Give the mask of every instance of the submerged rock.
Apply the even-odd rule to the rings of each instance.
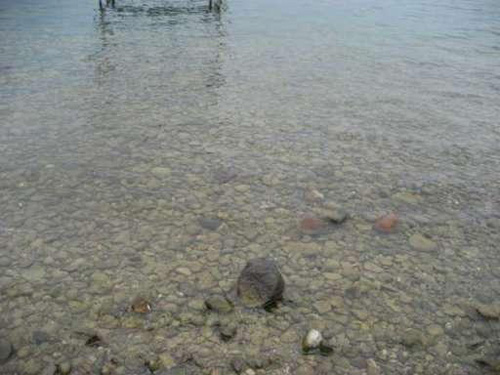
[[[221,325],[220,330],[220,336],[223,341],[228,341],[232,339],[237,333],[237,328],[235,324],[231,323],[227,324],[225,324]]]
[[[256,258],[247,262],[238,279],[237,284],[237,292],[238,296],[247,307],[255,307],[259,306],[266,307],[271,306],[282,299],[285,286],[284,280],[275,262],[269,258]]]
[[[500,319],[500,304],[489,304],[477,303],[473,306],[479,314],[486,319],[495,320],[496,320]]]
[[[309,235],[321,234],[322,233],[326,231],[328,224],[326,221],[318,218],[312,217],[308,217],[303,219],[302,219],[299,224],[299,230],[303,233]]]
[[[374,229],[380,232],[384,233],[388,233],[392,232],[397,225],[399,220],[397,215],[392,212],[387,215],[381,217],[377,219],[374,225]]]
[[[213,231],[215,231],[219,228],[223,221],[217,218],[201,218],[199,222],[202,228]]]
[[[428,252],[432,251],[437,250],[437,244],[429,238],[419,233],[417,233],[412,235],[409,239],[410,246],[414,249],[419,251]]]
[[[374,359],[371,358],[367,360],[367,375],[379,375],[381,374],[381,370],[379,366],[377,364]]]
[[[401,343],[405,346],[409,348],[420,347],[422,347],[426,345],[426,340],[424,336],[419,330],[413,329],[409,329],[407,330],[406,330],[401,338]]]
[[[63,375],[68,375],[71,371],[71,363],[66,361],[67,362],[63,362],[58,365],[58,371]]]
[[[318,190],[314,189],[310,188],[312,189],[308,189],[305,193],[305,200],[312,203],[316,202],[321,201],[324,199],[324,195],[320,192]]]
[[[210,297],[205,300],[205,306],[210,310],[220,313],[230,313],[233,309],[233,303],[223,296],[217,295],[215,295]]]
[[[148,313],[151,311],[151,307],[150,303],[144,298],[139,296],[135,298],[134,299],[131,304],[131,309],[133,312],[142,313]]]
[[[319,350],[321,344],[323,340],[323,338],[321,334],[318,330],[312,329],[308,331],[302,342],[302,348],[305,354],[306,353],[310,353],[314,351]]]
[[[8,340],[0,338],[0,363],[3,363],[7,361],[11,355],[13,351],[12,345]]]

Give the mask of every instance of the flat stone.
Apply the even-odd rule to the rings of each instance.
[[[379,366],[377,364],[374,359],[371,358],[366,361],[367,363],[367,375],[379,375],[381,374],[381,370]]]
[[[326,272],[325,271],[324,276],[327,280],[333,281],[340,280],[342,277],[342,275],[338,273]]]
[[[234,308],[232,303],[226,297],[218,295],[215,295],[210,297],[205,300],[205,304],[208,309],[219,313],[223,313],[223,314],[232,312]]]
[[[401,201],[410,204],[417,204],[421,202],[422,198],[419,194],[411,192],[405,191],[407,192],[400,192],[393,195],[393,199]]]
[[[417,233],[412,235],[409,239],[410,246],[414,249],[419,251],[428,252],[432,251],[437,250],[437,244],[429,238],[422,235],[422,234]]]
[[[315,189],[308,189],[305,194],[305,200],[312,203],[320,201],[324,199],[324,195],[322,193]]]
[[[3,339],[0,339],[0,363],[4,363],[8,360],[11,355],[13,351],[13,348],[11,343],[6,339],[1,338]]]
[[[444,332],[443,328],[439,325],[435,324],[432,324],[427,327],[427,332],[432,336],[440,336],[444,334]]]
[[[424,337],[421,332],[415,329],[409,329],[404,332],[404,333],[401,340],[402,344],[409,348],[417,347],[421,346],[425,346],[426,342]]]
[[[70,374],[72,368],[70,362],[61,362],[58,367],[59,371],[62,375],[66,375]]]
[[[185,267],[180,267],[176,269],[177,272],[185,276],[191,276],[192,274],[192,273],[189,268]]]
[[[325,232],[328,226],[327,222],[321,219],[313,217],[309,217],[302,219],[299,224],[299,229],[302,233],[310,235],[320,234]]]
[[[474,307],[480,315],[487,319],[496,319],[494,320],[500,319],[500,304],[488,304],[476,303]]]
[[[45,273],[46,273],[44,268],[40,266],[33,266],[28,269],[22,274],[24,278],[30,281],[38,281],[42,279],[45,275]]]
[[[203,218],[199,220],[201,227],[205,229],[215,231],[219,228],[223,221],[217,218]]]
[[[322,300],[324,301],[319,301],[314,303],[314,306],[318,312],[318,313],[323,314],[331,310],[332,307],[330,301],[326,300]]]
[[[242,184],[240,185],[235,186],[234,190],[240,193],[244,193],[250,190],[250,187],[251,186]]]
[[[154,176],[159,177],[165,177],[170,175],[171,173],[171,172],[170,168],[164,167],[156,167],[151,169],[151,172]]]

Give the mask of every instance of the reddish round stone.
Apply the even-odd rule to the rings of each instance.
[[[385,233],[389,233],[393,231],[393,230],[396,226],[399,220],[397,215],[392,212],[389,214],[381,217],[377,219],[374,225],[374,228],[379,231]]]

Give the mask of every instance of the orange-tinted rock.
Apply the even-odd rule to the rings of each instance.
[[[378,218],[374,225],[374,227],[377,231],[385,233],[389,233],[393,231],[397,224],[399,220],[397,215],[395,213],[391,212],[390,214]]]
[[[299,228],[303,233],[308,234],[315,234],[319,233],[323,231],[327,228],[327,222],[318,218],[311,217],[307,217],[307,218],[302,219],[299,225]]]

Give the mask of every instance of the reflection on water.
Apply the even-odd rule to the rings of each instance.
[[[206,0],[117,0],[115,6],[99,12],[98,3],[22,0],[0,3],[0,193],[0,363],[0,374],[35,374],[71,368],[71,374],[236,373],[250,369],[258,374],[488,374],[498,370],[500,236],[499,191],[499,8],[491,1],[354,1],[348,2],[230,1],[220,13],[209,11]],[[285,301],[271,312],[244,309],[236,300],[233,312],[221,315],[205,310],[204,300],[215,293],[233,297],[232,288],[247,259],[266,255],[275,258],[286,280]],[[319,329],[334,352],[327,356],[302,355],[301,338],[311,328]],[[326,215],[334,221],[324,225],[315,219]]]

